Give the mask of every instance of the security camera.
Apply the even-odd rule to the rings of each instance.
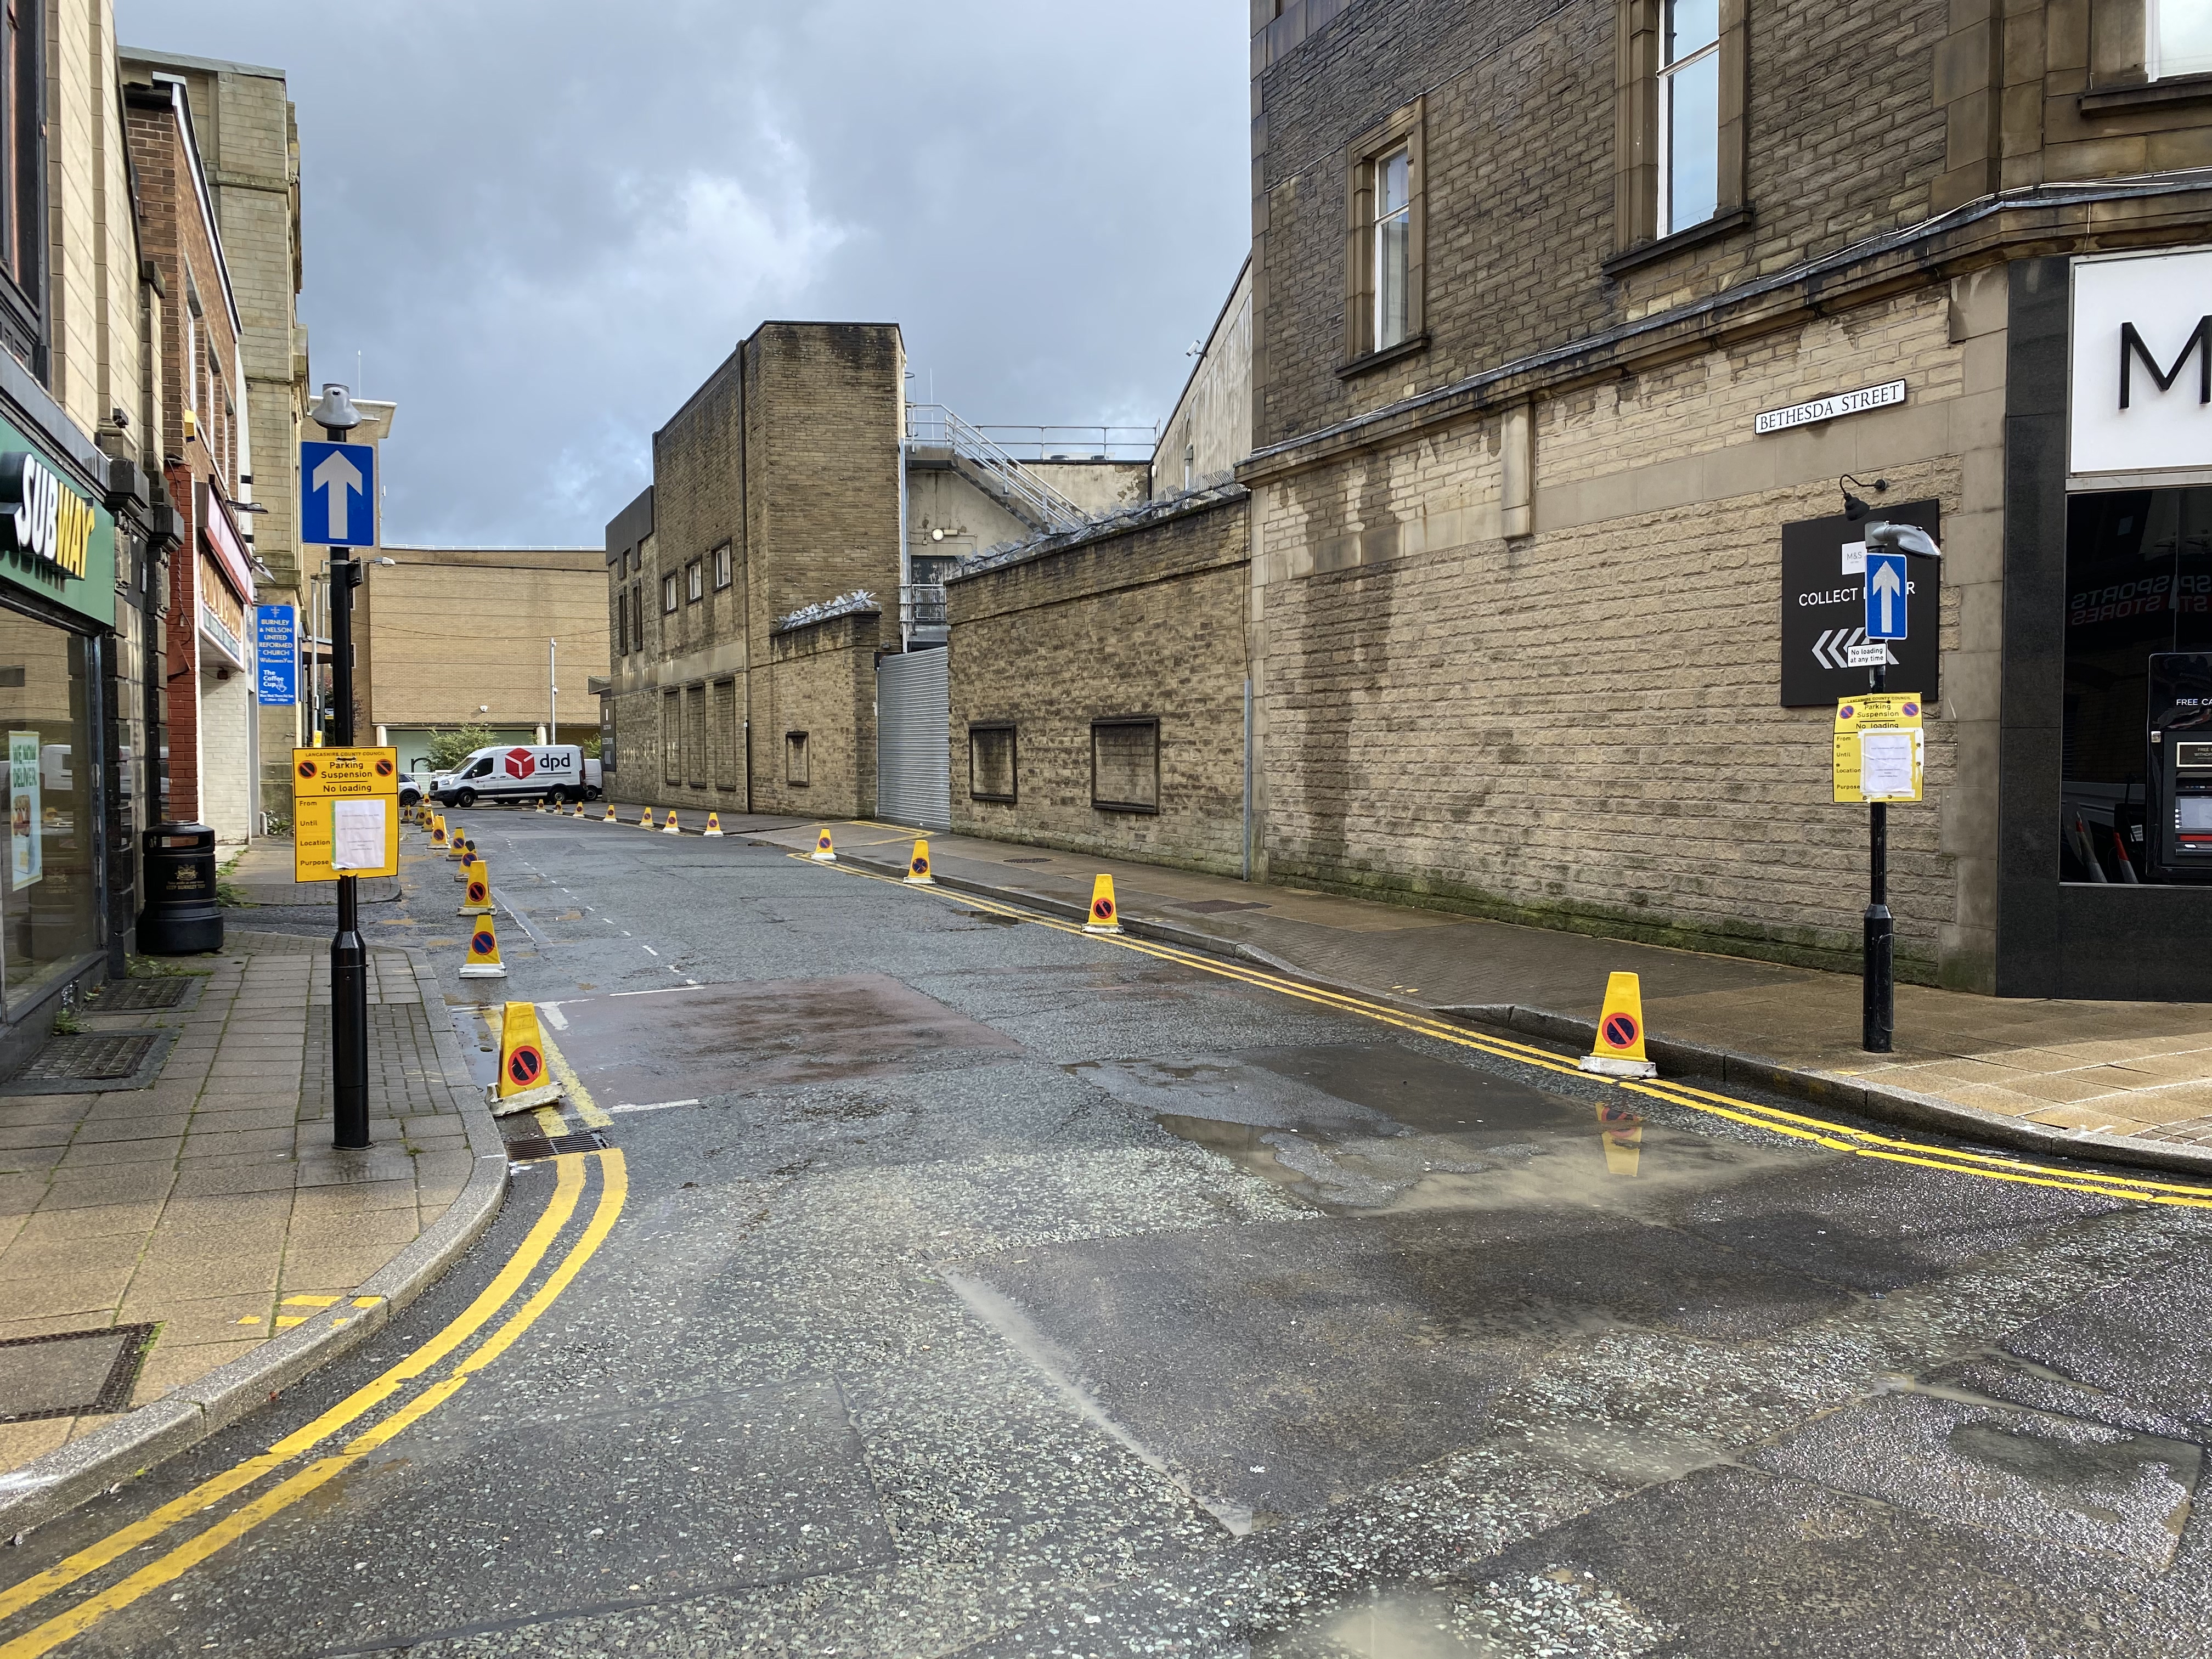
[[[1877,521],[1865,526],[1864,540],[1869,550],[1893,552],[1935,560],[1942,557],[1941,548],[1926,532],[1917,526]]]

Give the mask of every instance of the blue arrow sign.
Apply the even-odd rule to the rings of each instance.
[[[1866,554],[1864,580],[1866,638],[1869,641],[1902,641],[1907,638],[1907,597],[1906,556],[1902,553],[1878,552],[1869,549]]]
[[[301,542],[337,547],[368,547],[376,545],[374,449],[371,445],[303,441],[301,446],[301,474],[302,501]]]

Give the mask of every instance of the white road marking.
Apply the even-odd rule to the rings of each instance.
[[[608,1109],[614,1113],[640,1113],[678,1107],[695,1106],[702,1103],[696,1097],[646,1103],[625,1103],[615,1105]]]
[[[641,943],[641,948],[648,953],[658,957],[660,953],[649,945]]]
[[[548,1002],[538,1005],[548,1023],[556,1030],[568,1030],[568,1023],[560,1011],[558,1002]]]

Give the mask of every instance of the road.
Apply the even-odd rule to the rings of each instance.
[[[0,1654],[831,1655],[1699,1656],[2145,1656],[2212,1652],[2207,1524],[2191,1508],[2212,1406],[2206,1200],[2114,1172],[2022,1165],[1778,1111],[1782,1103],[1601,1083],[1553,1054],[1130,940],[1104,940],[769,848],[481,809],[470,823],[491,863],[510,979],[465,988],[445,868],[410,865],[409,897],[369,926],[433,948],[457,1003],[531,999],[583,1088],[549,1130],[607,1144],[521,1164],[503,1217],[452,1275],[362,1349],[247,1420],[0,1555]]]

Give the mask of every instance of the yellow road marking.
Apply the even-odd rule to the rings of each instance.
[[[872,880],[915,893],[1110,945],[1463,1048],[1595,1084],[1649,1096],[1696,1111],[1852,1155],[1907,1164],[1979,1178],[2057,1188],[2137,1202],[2212,1209],[2212,1188],[2152,1178],[2078,1173],[2017,1158],[1896,1138],[1668,1080],[1649,1082],[1611,1079],[1581,1071],[1572,1060],[1513,1039],[1477,1033],[1346,993],[1323,989],[1255,968],[1215,961],[1195,953],[1128,937],[1086,934],[1081,925],[979,896],[942,888],[916,888],[897,878],[851,867],[814,864],[805,853],[787,852],[786,855],[814,869]]]
[[[555,1195],[521,1244],[477,1297],[435,1336],[372,1381],[257,1457],[247,1459],[46,1570],[0,1593],[0,1619],[5,1619],[216,1504],[324,1440],[386,1400],[406,1382],[427,1371],[483,1327],[518,1292],[574,1212],[584,1183],[582,1155],[557,1158]]]
[[[571,1187],[568,1218],[582,1184],[582,1167],[591,1158],[600,1159],[603,1187],[593,1217],[577,1242],[543,1286],[455,1370],[334,1453],[314,1462],[210,1527],[124,1579],[0,1647],[0,1659],[36,1659],[105,1617],[173,1580],[328,1482],[453,1396],[474,1373],[511,1346],[564,1291],[610,1233],[627,1200],[626,1166],[619,1149],[563,1156],[556,1160],[562,1181]],[[273,1454],[246,1461],[239,1468],[255,1468],[254,1479],[280,1461]],[[17,1589],[27,1589],[82,1559],[75,1557]],[[300,1443],[313,1424],[278,1446]],[[97,1548],[148,1525],[121,1530]],[[405,1364],[421,1359],[420,1349]]]
[[[578,1115],[586,1127],[599,1129],[612,1127],[613,1117],[595,1102],[590,1092],[549,1035],[541,1031],[541,1042],[550,1066],[562,1085],[565,1096],[575,1107]]]

